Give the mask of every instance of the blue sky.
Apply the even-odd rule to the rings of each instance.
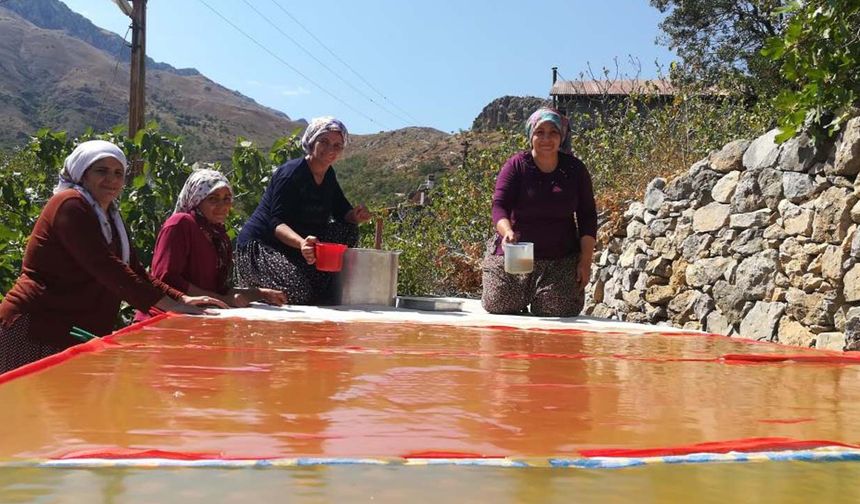
[[[449,133],[470,128],[474,119],[491,100],[506,95],[548,96],[553,65],[566,79],[575,79],[590,67],[599,74],[604,66],[615,73],[616,59],[623,74],[651,78],[659,74],[655,61],[666,69],[675,56],[667,48],[655,44],[662,16],[644,0],[496,0],[330,0],[326,2],[299,2],[288,0],[148,0],[147,52],[150,57],[177,67],[193,67],[220,84],[240,92],[295,119],[327,115],[339,116],[354,133],[372,133],[409,126],[429,126]],[[110,0],[63,0],[71,9],[88,17],[97,25],[124,36],[130,22]],[[227,23],[225,17],[256,42]],[[628,60],[638,58],[641,68]]]

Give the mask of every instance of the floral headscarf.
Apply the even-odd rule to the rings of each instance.
[[[116,159],[122,164],[124,172],[127,168],[127,160],[125,155],[115,144],[102,140],[92,140],[80,143],[64,161],[64,165],[60,173],[58,184],[54,188],[54,194],[67,189],[75,189],[84,197],[93,208],[98,218],[102,234],[109,245],[113,240],[113,233],[109,219],[112,220],[119,234],[122,261],[128,264],[130,257],[130,248],[128,236],[117,206],[116,202],[111,202],[107,212],[98,204],[90,193],[81,185],[81,181],[88,168],[97,161],[109,157]]]
[[[233,248],[230,244],[230,238],[227,234],[227,228],[222,224],[217,224],[208,220],[197,208],[212,192],[224,187],[230,190],[230,195],[233,196],[233,189],[224,174],[216,170],[202,169],[191,172],[179,193],[173,213],[186,213],[191,214],[201,231],[209,240],[215,248],[216,266],[216,282],[218,286],[218,292],[223,294],[230,289],[230,280],[233,267]]]
[[[312,119],[308,125],[302,137],[301,143],[306,154],[311,154],[313,150],[313,145],[318,137],[324,133],[331,131],[336,131],[342,134],[344,145],[348,144],[348,132],[346,126],[339,120],[331,116],[325,116]]]
[[[214,191],[219,189],[225,187],[233,194],[232,188],[227,179],[223,174],[215,170],[207,169],[200,169],[192,172],[186,181],[179,195],[174,211],[174,213],[190,213],[207,197]]]
[[[533,131],[541,124],[545,122],[549,122],[560,132],[562,141],[558,151],[567,153],[571,153],[571,143],[569,123],[569,119],[555,109],[548,107],[542,107],[537,110],[530,116],[526,122],[526,133],[530,143]]]

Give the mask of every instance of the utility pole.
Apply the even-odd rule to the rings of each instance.
[[[129,109],[129,137],[134,138],[137,132],[144,127],[145,95],[145,68],[146,54],[145,50],[146,28],[146,0],[133,0],[133,9],[131,14],[132,26],[131,67]]]
[[[146,0],[113,0],[123,13],[131,18],[131,26],[132,36],[130,66],[129,114],[128,123],[128,136],[133,139],[139,130],[143,129],[145,112],[145,71],[146,53],[145,49],[146,19]],[[135,155],[130,161],[131,174],[137,174],[142,170],[141,161]]]

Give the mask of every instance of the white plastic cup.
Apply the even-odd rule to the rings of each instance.
[[[505,243],[503,247],[505,260],[504,263],[504,268],[507,273],[516,274],[524,274],[531,273],[534,268],[534,253],[533,255],[534,245],[530,242],[520,242],[515,244]]]

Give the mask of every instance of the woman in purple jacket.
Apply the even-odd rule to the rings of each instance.
[[[552,108],[541,108],[531,115],[525,127],[532,149],[515,154],[507,161],[499,173],[493,198],[492,215],[496,232],[483,264],[483,307],[490,313],[522,314],[530,305],[530,313],[541,316],[577,316],[583,308],[584,289],[589,280],[597,229],[597,213],[590,176],[582,161],[570,154],[569,122],[567,118]],[[527,274],[509,274],[504,269],[504,243],[534,242],[534,270]]]

